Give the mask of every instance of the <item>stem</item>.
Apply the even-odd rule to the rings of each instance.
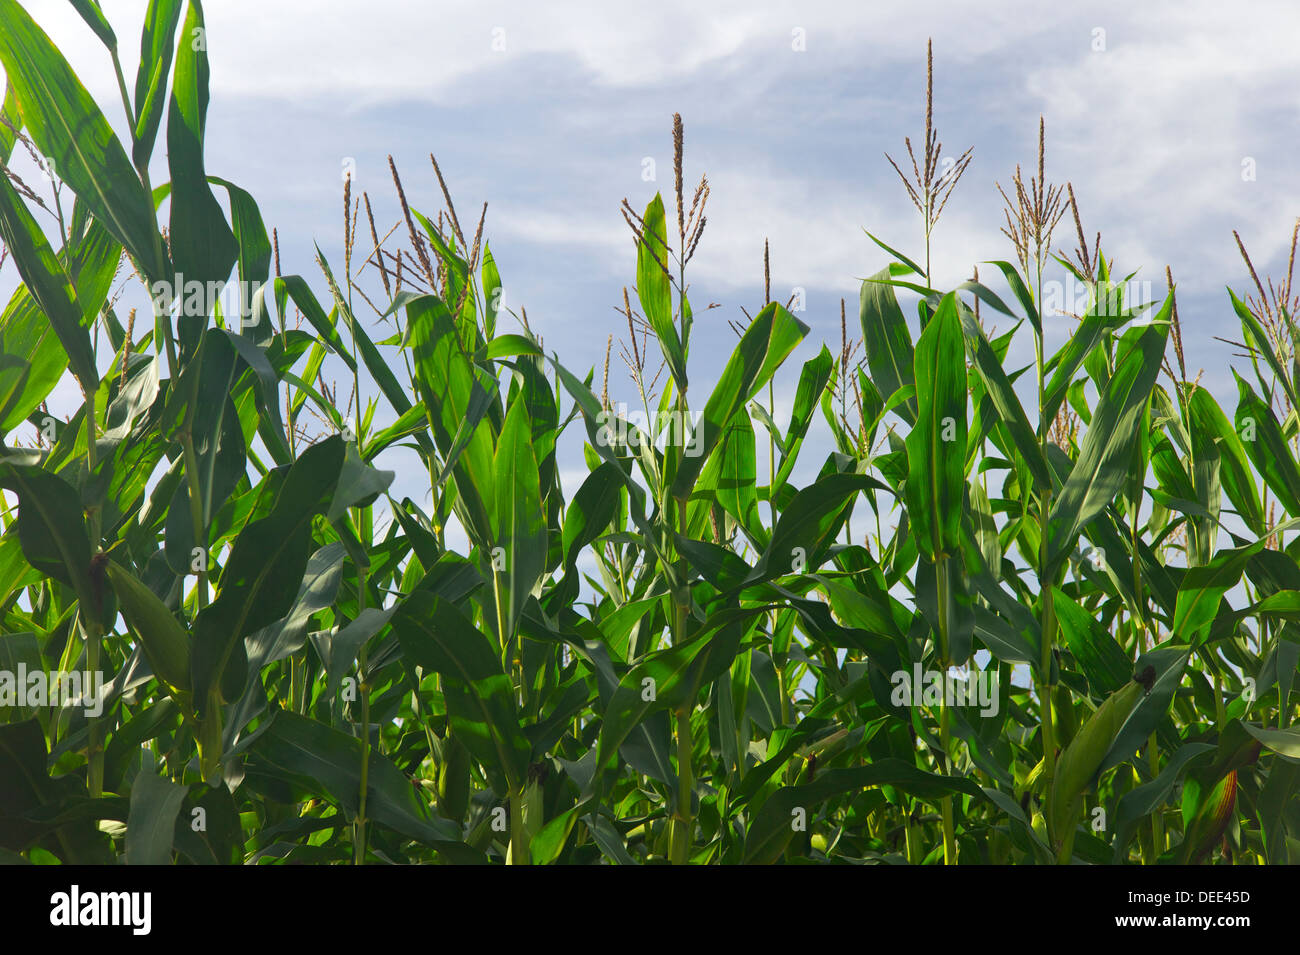
[[[1053,489],[1049,486],[1040,490],[1040,545],[1038,570],[1042,618],[1041,651],[1040,713],[1045,765],[1045,782],[1049,787],[1054,778],[1056,766],[1056,750],[1051,697],[1052,684],[1051,677],[1056,624],[1051,584],[1047,568],[1049,541],[1049,506]],[[1046,419],[1043,335],[1041,330],[1035,330],[1035,361],[1038,391],[1040,448],[1044,461],[1048,460],[1048,423]],[[1039,258],[1037,272],[1036,305],[1041,319],[1042,264]]]
[[[370,717],[369,688],[365,680],[364,672],[366,667],[366,649],[363,645],[358,662],[361,675],[360,685],[362,712],[362,753],[358,812],[355,824],[354,847],[354,865],[364,864],[367,850],[367,806],[370,753],[370,742],[369,723]]]
[[[90,382],[85,382],[89,387],[85,389],[85,409],[86,418],[85,422],[87,446],[86,455],[89,475],[93,478],[93,473],[97,466],[96,432],[95,422],[96,410],[97,384]],[[98,507],[94,511],[96,524],[98,523]]]
[[[1055,733],[1051,695],[1053,685],[1050,678],[1053,655],[1054,633],[1056,624],[1054,607],[1049,586],[1043,594],[1042,646],[1040,696],[1040,711],[1045,763],[1045,782],[1049,785],[1054,778],[1056,765],[1056,752]]]
[[[931,237],[930,204],[929,197],[927,196],[925,212],[924,211],[925,227],[925,252],[926,272],[925,276],[927,289],[932,287],[931,274]]]
[[[507,629],[506,613],[503,600],[501,572],[493,567],[493,592],[498,634],[502,649],[502,665],[505,672],[515,674],[520,683],[520,694],[523,692],[522,683],[511,654],[511,641]]]
[[[769,430],[769,509],[772,516],[772,522],[775,527],[777,513],[775,478],[776,474],[776,449],[775,434]],[[769,377],[768,388],[769,406],[768,411],[770,420],[775,423],[774,385]]]
[[[510,850],[509,865],[531,865],[531,860],[529,846],[526,838],[526,829],[523,814],[523,790],[521,786],[513,791],[510,797]]]
[[[671,861],[677,865],[687,864],[689,860],[694,821],[692,802],[693,786],[693,771],[692,760],[694,747],[690,719],[694,702],[693,696],[688,696],[687,700],[676,712],[676,735],[679,787],[676,813],[673,822],[671,838]],[[687,639],[690,593],[683,583],[674,595],[674,614],[672,637],[674,645],[681,645]],[[683,536],[687,517],[685,498],[676,498],[675,502]]]
[[[692,832],[694,823],[692,807],[693,781],[692,759],[693,741],[690,720],[691,714],[689,704],[676,711],[676,735],[678,766],[678,802],[672,834],[671,860],[674,865],[689,864]]]
[[[155,342],[161,338],[168,365],[169,379],[173,382],[177,380],[178,370],[178,364],[175,346],[172,333],[170,316],[155,305]]]
[[[943,673],[945,688],[947,684],[949,662],[950,598],[950,580],[947,556],[940,555],[935,567],[938,605],[939,643],[939,665]],[[941,800],[943,833],[944,865],[956,865],[956,849],[953,816],[952,794],[947,794]],[[940,702],[940,734],[943,766],[946,774],[952,775],[952,764],[950,756],[950,714],[945,693]]]
[[[91,799],[98,798],[103,794],[104,756],[102,744],[102,715],[88,718],[88,788]],[[86,640],[87,668],[92,675],[100,670],[103,629],[96,608],[83,608],[78,613]],[[94,382],[87,382],[85,405],[88,477],[92,480],[97,464],[96,435],[96,409],[97,386]],[[93,550],[98,551],[100,535],[100,509],[96,506],[89,511],[89,532]]]
[[[358,674],[360,678],[361,706],[362,754],[360,774],[360,787],[354,839],[354,865],[364,864],[367,850],[367,808],[369,765],[371,752],[369,687],[366,677],[368,656],[367,648],[363,643],[358,656]],[[358,617],[366,610],[367,566],[361,565],[357,567],[358,579]],[[371,544],[368,520],[359,520],[358,524],[362,525],[363,535],[360,539],[367,545]],[[357,513],[358,518],[365,518],[365,509],[358,508]]]
[[[136,142],[134,133],[135,123],[134,111],[131,104],[129,94],[119,56],[116,47],[111,47],[110,54],[116,76],[119,93],[121,97],[128,128],[132,135],[132,143]]]
[[[204,509],[199,482],[199,469],[197,455],[188,421],[187,426],[181,437],[184,459],[184,466],[189,494],[190,510],[194,536],[195,546],[201,549],[200,559],[201,565],[197,573],[195,595],[197,612],[207,606],[207,569],[208,565],[207,534],[204,519]],[[193,403],[188,417],[193,418]]]
[[[953,798],[950,794],[942,797],[941,805],[943,833],[944,865],[955,865],[957,861],[953,812]],[[950,711],[945,701],[940,708],[941,721],[940,726],[940,734],[945,770],[948,775],[952,775],[952,762],[949,755],[950,739]]]
[[[88,791],[91,799],[97,799],[103,794],[104,766],[105,756],[102,745],[102,715],[88,717]],[[87,640],[87,669],[92,675],[99,671],[101,664],[101,645],[102,631],[98,620],[84,614],[80,614],[82,627]]]

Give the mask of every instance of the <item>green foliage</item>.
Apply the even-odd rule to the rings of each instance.
[[[76,196],[72,221],[50,237],[34,216],[32,195],[0,178],[0,234],[21,284],[0,316],[0,850],[62,863],[778,863],[1300,862],[1296,677],[1300,652],[1300,474],[1292,316],[1228,299],[1255,359],[1231,411],[1184,374],[1174,292],[1141,324],[1148,303],[1124,303],[1106,257],[1083,258],[1092,298],[1064,346],[1044,356],[1044,260],[993,263],[1012,305],[977,279],[946,291],[929,285],[933,183],[920,183],[927,218],[925,268],[876,239],[891,260],[861,285],[859,342],[816,348],[796,374],[788,362],[811,328],[775,301],[755,310],[715,384],[688,391],[692,316],[684,275],[705,217],[654,195],[642,217],[624,208],[637,239],[630,358],[645,418],[633,424],[521,322],[509,333],[498,261],[450,215],[409,214],[411,288],[369,268],[363,292],[353,232],[319,279],[271,274],[272,246],[254,198],[204,165],[209,70],[201,4],[150,0],[133,89],[117,66],[117,38],[98,2],[73,4],[111,54],[130,124],[121,142],[64,58],[16,0],[0,0],[4,158],[26,136]],[[206,299],[170,314],[154,286],[230,279],[268,284],[231,316]],[[125,253],[156,309],[141,333],[115,315],[107,290]],[[33,698],[18,673],[103,673],[106,682]],[[67,423],[37,410],[68,373],[84,403]],[[581,440],[586,471],[571,489],[560,481],[563,438]],[[169,182],[153,187],[146,173],[165,116]],[[660,393],[644,373],[653,336],[668,368]],[[1013,320],[1001,337],[984,330],[981,307]],[[776,421],[776,385],[794,389],[788,421]],[[335,369],[352,377],[348,401],[326,382]],[[1033,335],[1033,372],[1011,357]],[[354,291],[375,305],[375,323],[357,315]],[[154,202],[170,195],[168,244]],[[1180,376],[1164,361],[1173,335]]]

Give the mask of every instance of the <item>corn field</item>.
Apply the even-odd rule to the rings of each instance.
[[[1002,179],[1007,254],[953,289],[932,286],[931,238],[972,154],[943,169],[928,89],[924,133],[889,159],[919,219],[911,257],[880,238],[857,303],[844,303],[840,341],[815,346],[790,301],[729,310],[737,341],[719,376],[696,377],[691,331],[710,310],[689,279],[714,183],[686,181],[684,120],[673,116],[674,184],[622,203],[633,256],[600,368],[572,368],[536,334],[546,320],[506,309],[483,213],[460,217],[441,169],[391,174],[400,220],[376,223],[370,195],[342,188],[343,257],[282,275],[278,241],[251,194],[204,165],[209,66],[199,0],[149,0],[137,74],[124,74],[113,28],[97,0],[72,0],[114,69],[122,102],[98,103],[21,2],[1,0],[0,275],[16,286],[0,317],[0,858],[18,864],[776,864],[1256,865],[1300,862],[1300,560],[1300,297],[1287,274],[1253,278],[1220,302],[1238,392],[1230,407],[1187,374],[1174,275],[1166,270],[1154,301],[1133,300],[1127,273],[1085,229],[1072,185],[1046,181],[1043,120],[1036,167]],[[1079,314],[1053,314],[1044,289],[1067,277],[1088,291]],[[46,407],[57,386],[75,386],[81,407],[64,421]],[[31,185],[12,167],[26,154],[58,174]],[[612,401],[610,374],[632,382],[639,408]],[[126,313],[112,289],[123,278],[148,305]],[[1044,346],[1047,321],[1072,329],[1055,354]],[[424,488],[415,498],[393,491],[398,470]],[[1016,367],[1012,342],[1033,342],[1033,364]],[[165,147],[167,182],[151,182],[151,158]],[[787,416],[773,398],[778,383],[796,388]],[[560,481],[578,453],[581,481]]]

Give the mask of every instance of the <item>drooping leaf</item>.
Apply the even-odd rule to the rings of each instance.
[[[98,379],[89,334],[81,325],[82,314],[72,283],[35,220],[7,176],[0,176],[0,238],[12,255],[24,283],[57,335],[72,369],[84,391],[91,392],[98,386]]]
[[[288,711],[279,710],[240,747],[248,758],[246,771],[250,777],[269,777],[290,783],[305,792],[323,796],[338,804],[352,818],[358,813],[361,782],[362,740]],[[368,763],[366,815],[372,821],[416,841],[449,851],[455,851],[461,835],[454,826],[432,814],[416,793],[409,780],[382,754],[371,752]],[[465,858],[473,854],[462,846],[458,853]]]
[[[435,595],[418,591],[408,596],[390,620],[406,657],[411,663],[443,675],[443,687],[454,734],[504,785],[504,794],[520,792],[528,763],[529,747],[519,725],[511,684],[502,669],[499,653],[494,651],[487,637],[475,628],[455,606]]]

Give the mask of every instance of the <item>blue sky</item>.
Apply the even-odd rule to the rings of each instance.
[[[916,257],[922,254],[920,221],[883,155],[904,156],[903,137],[922,138],[926,37],[935,41],[935,122],[947,157],[974,146],[973,161],[945,212],[933,242],[938,285],[960,283],[978,261],[1013,257],[994,184],[1035,163],[1038,116],[1047,118],[1047,178],[1073,182],[1088,235],[1101,230],[1103,251],[1161,291],[1166,263],[1178,281],[1188,361],[1230,411],[1236,405],[1227,349],[1211,336],[1238,334],[1223,286],[1246,292],[1248,279],[1230,232],[1239,229],[1261,273],[1280,275],[1300,201],[1300,155],[1295,148],[1300,96],[1293,37],[1300,34],[1300,8],[1286,3],[1101,2],[1071,9],[1024,2],[869,4],[829,3],[438,3],[219,0],[206,5],[212,76],[207,168],[251,191],[280,235],[284,271],[301,273],[325,295],[312,261],[312,242],[339,260],[343,163],[354,160],[356,188],[370,191],[382,233],[398,219],[385,157],[395,155],[413,205],[433,214],[442,202],[427,156],[436,152],[465,226],[489,202],[486,232],[505,281],[507,307],[527,307],[531,325],[574,371],[601,366],[607,335],[623,328],[612,309],[635,276],[634,244],[617,208],[625,196],[640,210],[657,190],[672,192],[671,114],[685,117],[687,185],[707,172],[712,188],[707,231],[688,275],[697,312],[709,301],[722,305],[696,321],[692,375],[702,391],[736,340],[725,322],[762,305],[762,242],[771,239],[773,297],[804,288],[811,334],[792,361],[813,357],[823,341],[839,346],[839,298],[848,298],[851,331],[860,279],[887,264],[863,228]],[[65,52],[119,130],[121,111],[106,52],[63,0],[31,0],[27,6]],[[107,2],[130,77],[145,3]],[[1048,352],[1062,343],[1074,322],[1060,316],[1047,320]],[[611,370],[611,399],[631,400],[634,391],[617,364]],[[793,395],[797,364],[778,386],[779,407]],[[1075,246],[1069,217],[1059,227],[1053,247]],[[1012,355],[1031,362],[1027,333]],[[643,180],[646,158],[656,161],[657,182]],[[161,140],[156,181],[167,178]]]

